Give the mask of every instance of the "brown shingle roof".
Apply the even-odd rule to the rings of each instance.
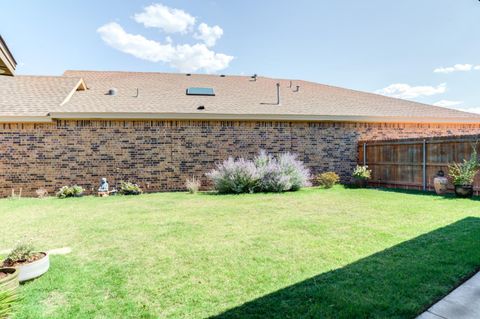
[[[54,76],[16,76],[12,77],[4,76],[0,78],[0,117],[10,116],[17,117],[24,116],[28,117],[47,116],[49,112],[59,107],[80,82],[81,78],[76,77]]]
[[[163,73],[115,72],[85,71],[68,71],[61,77],[41,76],[0,77],[0,121],[8,121],[8,117],[45,117],[45,121],[55,118],[119,118],[134,119],[147,118],[170,119],[228,119],[291,120],[387,122],[461,122],[480,123],[480,115],[362,92],[298,80],[289,80],[260,77],[255,81],[250,77],[244,76],[192,75]],[[188,96],[185,92],[188,87],[212,87],[215,91],[216,96]],[[280,83],[281,105],[276,105],[276,83]],[[89,90],[75,91],[83,81],[87,84]],[[105,95],[113,87],[119,91],[116,96]],[[197,110],[200,105],[205,106],[204,110]]]
[[[89,91],[75,93],[68,103],[57,111],[62,112],[91,113],[85,116],[93,116],[93,113],[114,113],[132,116],[137,113],[164,115],[173,118],[177,115],[181,118],[185,116],[204,118],[263,118],[267,119],[278,118],[333,118],[354,118],[365,119],[390,118],[394,120],[428,121],[432,120],[480,122],[480,115],[393,98],[305,81],[277,79],[258,77],[256,81],[246,76],[193,75],[162,73],[75,71],[68,71],[63,75],[71,77],[82,77],[89,88]],[[216,96],[187,96],[184,91],[189,87],[212,87],[215,91]],[[276,105],[276,83],[280,83],[281,105]],[[119,93],[115,96],[105,95],[110,88],[116,88]],[[196,110],[201,104],[206,108],[202,111]],[[298,84],[299,91],[295,92]],[[137,98],[137,88],[139,93]]]

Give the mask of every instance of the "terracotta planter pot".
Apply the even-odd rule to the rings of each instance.
[[[19,270],[15,268],[0,268],[0,272],[7,273],[8,275],[0,280],[0,287],[10,289],[16,289],[19,285]]]
[[[448,178],[441,176],[439,176],[434,178],[434,186],[435,192],[439,195],[441,195],[447,193],[448,187]]]
[[[44,257],[33,262],[25,264],[20,265],[15,267],[19,270],[19,282],[23,282],[39,277],[48,271],[50,265],[48,253],[41,252],[44,256]]]
[[[473,195],[473,185],[455,185],[455,193],[457,197],[462,198],[471,198]]]

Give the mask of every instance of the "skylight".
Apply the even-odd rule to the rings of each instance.
[[[215,93],[213,88],[195,87],[189,87],[191,88],[187,88],[186,93],[187,95],[191,95],[210,96],[215,96]]]

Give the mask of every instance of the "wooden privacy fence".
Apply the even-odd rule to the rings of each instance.
[[[358,164],[367,165],[372,171],[372,178],[369,184],[375,186],[414,189],[433,190],[433,180],[439,170],[443,170],[446,176],[448,175],[448,165],[454,162],[461,162],[465,159],[469,159],[475,146],[480,155],[480,135],[470,135],[468,136],[440,137],[376,141],[360,141],[358,145]],[[474,185],[475,192],[478,196],[480,188],[480,172],[476,177]],[[453,185],[449,186],[453,191]]]

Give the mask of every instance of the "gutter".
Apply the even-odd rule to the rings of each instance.
[[[0,116],[0,123],[47,123],[56,120],[198,120],[207,121],[211,120],[238,121],[283,121],[306,122],[340,122],[363,123],[400,123],[423,124],[480,124],[480,118],[448,118],[424,117],[420,118],[406,117],[355,116],[308,115],[270,114],[231,114],[209,113],[153,113],[131,112],[112,113],[104,112],[52,112],[45,116]]]
[[[53,122],[52,118],[48,116],[0,116],[0,123],[49,123]]]
[[[480,124],[480,118],[449,118],[427,117],[416,118],[412,117],[391,117],[369,116],[342,116],[320,115],[272,114],[231,114],[209,113],[152,113],[130,112],[113,113],[105,112],[53,112],[48,115],[53,119],[69,120],[168,120],[222,120],[245,121],[292,121],[333,122],[349,122],[372,123],[421,123]]]

